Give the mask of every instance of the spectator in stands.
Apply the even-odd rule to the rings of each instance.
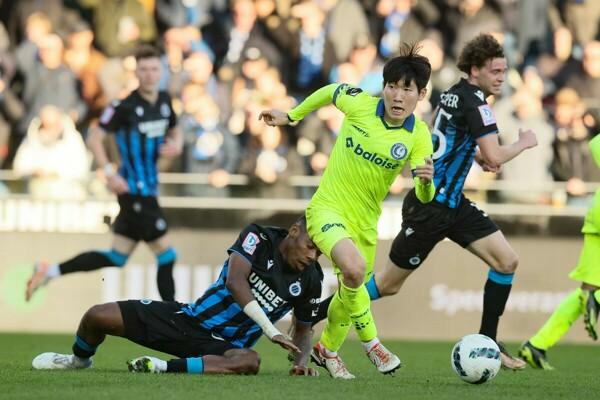
[[[442,92],[459,80],[460,76],[460,72],[456,66],[456,62],[447,56],[443,50],[443,41],[440,33],[436,30],[430,30],[419,43],[421,47],[420,54],[428,58],[431,65],[432,71],[430,81],[430,87],[428,90],[430,97],[429,101],[433,109],[437,106]]]
[[[483,0],[458,0],[457,11],[449,14],[446,19],[447,23],[455,29],[455,35],[451,49],[451,55],[456,58],[464,44],[482,32],[486,33],[499,32],[503,31],[502,21],[498,13]]]
[[[379,52],[382,57],[386,58],[391,56],[398,52],[403,42],[408,43],[418,42],[423,36],[425,32],[425,28],[421,21],[412,11],[413,7],[417,4],[414,0],[379,0],[375,10],[378,17],[376,24],[373,28],[373,32],[379,41]]]
[[[588,140],[589,132],[583,121],[585,113],[585,105],[576,91],[570,88],[563,88],[556,94],[556,105],[554,115],[555,138],[553,143],[554,151],[554,157],[552,165],[552,172],[556,181],[566,181],[568,194],[576,197],[586,195],[584,181],[589,180],[590,171],[593,165],[593,161],[590,156],[588,146]]]
[[[49,34],[40,39],[38,43],[39,49],[39,61],[35,58],[23,66],[22,72],[25,78],[25,85],[23,91],[22,98],[26,108],[26,115],[20,122],[18,126],[19,133],[24,135],[33,118],[38,115],[43,106],[51,104],[68,114],[73,121],[78,122],[84,116],[86,109],[85,103],[79,97],[75,75],[66,66],[63,62],[64,47],[61,38],[54,34]]]
[[[535,130],[538,146],[529,150],[527,157],[517,157],[502,167],[501,175],[504,180],[517,183],[521,182],[523,188],[531,183],[538,184],[551,183],[550,165],[553,157],[552,148],[554,133],[553,127],[548,121],[542,106],[542,97],[544,93],[543,82],[534,67],[528,67],[523,74],[523,80],[512,96],[502,99],[494,105],[494,111],[496,115],[499,127],[503,133],[501,140],[506,143],[512,143],[518,138],[519,128]],[[550,192],[532,190],[509,190],[502,193],[502,198],[511,202],[536,204],[543,203],[547,205],[550,201]],[[522,171],[527,171],[526,175]]]
[[[370,35],[368,22],[364,10],[357,0],[323,0],[318,3],[323,7],[327,15],[327,27],[328,39],[333,43],[333,47],[335,51],[335,58],[341,62],[346,61],[358,38]]]
[[[28,16],[25,23],[25,39],[16,45],[15,55],[18,69],[21,71],[26,71],[36,59],[40,41],[52,32],[52,26],[49,18],[44,13],[35,12]]]
[[[24,109],[23,105],[11,88],[11,84],[16,71],[16,62],[9,50],[10,42],[6,31],[3,24],[0,23],[0,167],[4,166],[6,160],[10,158],[14,153],[10,153],[11,147],[11,142],[15,139],[12,135],[13,126],[24,116]]]
[[[226,0],[196,0],[192,1],[186,0],[156,0],[155,6],[155,10],[157,21],[167,28],[191,26],[200,28],[212,22],[212,18],[211,11],[217,11],[222,12],[225,10]]]
[[[19,43],[25,38],[29,37],[28,29],[29,17],[34,14],[41,14],[48,19],[50,31],[61,31],[63,26],[65,11],[63,0],[46,0],[42,1],[36,0],[21,0],[14,1],[7,27],[12,43]]]
[[[92,9],[95,40],[101,51],[108,57],[116,57],[128,55],[132,52],[136,45],[142,42],[151,42],[155,40],[157,35],[155,22],[152,16],[144,7],[139,0],[77,0],[83,6]]]
[[[83,199],[86,193],[85,186],[85,181],[90,169],[90,159],[81,135],[76,129],[71,118],[57,107],[48,105],[40,110],[39,116],[34,117],[30,124],[26,137],[18,149],[14,162],[14,170],[17,175],[28,179],[29,193],[36,198],[74,200]]]
[[[90,26],[84,20],[79,20],[71,24],[67,38],[67,46],[64,59],[66,64],[78,79],[80,85],[81,95],[88,108],[88,112],[85,121],[87,122],[93,119],[97,119],[104,108],[108,103],[100,84],[98,74],[106,62],[106,57],[92,46],[94,35]]]
[[[301,100],[308,94],[328,83],[328,76],[331,68],[337,61],[333,43],[328,39],[325,24],[326,14],[318,4],[312,1],[304,1],[291,8],[291,15],[300,20],[301,26],[298,32],[292,36],[290,47],[291,62],[290,87],[292,93]]]
[[[256,10],[252,0],[232,0],[231,9],[231,19],[226,26],[222,27],[223,31],[219,34],[211,37],[209,42],[218,57],[216,62],[219,67],[219,75],[220,79],[227,82],[231,82],[240,72],[241,61],[245,50],[251,47],[259,48],[270,64],[280,68],[281,64],[281,56],[274,45],[271,44],[263,35],[260,28],[256,22],[257,18]]]
[[[581,68],[578,73],[572,74],[566,82],[566,86],[574,89],[582,99],[590,115],[583,119],[587,127],[593,129],[596,133],[600,126],[600,106],[599,102],[600,90],[600,41],[594,40],[587,43],[584,48],[583,58]]]
[[[305,158],[307,166],[307,173],[310,175],[321,175],[325,169],[343,120],[343,114],[332,105],[318,109],[318,111],[306,117],[302,124],[298,125],[298,136],[297,151],[301,156]]]
[[[370,41],[368,37],[359,37],[356,44],[349,57],[348,61],[335,67],[330,75],[330,83],[337,82],[342,82],[355,85],[374,96],[379,95],[382,90],[381,76],[383,65],[377,56],[377,47]]]
[[[189,83],[184,86],[182,95],[183,105],[183,112],[179,123],[184,136],[183,163],[183,172],[208,173],[209,185],[186,185],[183,191],[185,195],[191,196],[214,197],[227,197],[230,193],[228,186],[230,174],[236,172],[239,161],[240,151],[238,140],[220,122],[220,112],[217,105],[211,97],[205,93],[203,87],[194,83]]]

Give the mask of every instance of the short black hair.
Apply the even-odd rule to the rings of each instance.
[[[137,47],[134,54],[136,61],[139,61],[143,59],[154,58],[160,58],[161,54],[158,49],[150,45],[144,44],[142,44]]]
[[[427,58],[418,54],[420,47],[416,44],[410,44],[404,43],[399,53],[399,55],[387,61],[383,70],[383,82],[384,86],[389,83],[394,83],[403,80],[405,85],[408,86],[414,81],[419,91],[426,87],[431,75],[431,66]]]
[[[491,34],[479,34],[478,36],[466,43],[459,56],[457,64],[458,69],[470,76],[472,66],[473,67],[481,68],[488,60],[496,58],[504,58],[505,56],[503,47]]]
[[[294,223],[295,224],[296,224],[300,227],[303,232],[307,232],[307,223],[306,216],[303,212],[302,216],[301,214]]]

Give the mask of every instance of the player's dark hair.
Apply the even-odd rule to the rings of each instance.
[[[307,222],[305,214],[303,212],[303,214],[299,216],[295,223],[296,224],[301,228],[301,230],[306,232],[307,230]]]
[[[403,81],[407,87],[414,81],[419,91],[426,87],[431,75],[431,66],[427,58],[418,54],[420,47],[416,44],[410,44],[404,43],[399,53],[399,55],[387,61],[383,70],[383,82],[384,86],[388,83],[393,83]]]
[[[503,47],[491,34],[479,34],[478,36],[466,43],[459,56],[457,64],[458,69],[470,76],[472,66],[473,67],[481,68],[488,60],[495,58],[505,58]]]
[[[161,54],[158,49],[150,45],[142,44],[144,45],[139,45],[136,49],[134,54],[136,61],[139,61],[143,59],[154,58],[160,58]]]

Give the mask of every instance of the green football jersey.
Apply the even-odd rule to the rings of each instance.
[[[431,156],[433,152],[431,136],[428,127],[424,122],[413,115],[408,116],[402,126],[389,126],[384,119],[384,104],[383,99],[371,96],[360,89],[346,84],[332,84],[319,89],[287,114],[294,121],[299,120],[312,111],[331,102],[346,115],[317,191],[311,201],[310,207],[321,206],[338,211],[349,218],[359,226],[375,226],[381,212],[381,204],[397,176],[401,171],[408,160],[412,169],[425,163],[424,159]],[[431,195],[435,191],[431,182]]]

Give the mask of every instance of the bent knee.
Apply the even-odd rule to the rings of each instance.
[[[514,254],[505,259],[501,260],[498,264],[494,269],[498,272],[506,274],[510,274],[515,273],[516,270],[519,263],[518,255]]]
[[[358,287],[364,282],[365,274],[365,269],[366,267],[364,261],[360,260],[362,261],[352,263],[352,264],[346,266],[342,271],[344,280],[344,284],[349,287]]]

